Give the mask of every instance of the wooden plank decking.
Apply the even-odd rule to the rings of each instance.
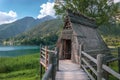
[[[60,60],[59,63],[59,71],[57,71],[56,76],[56,80],[90,80],[85,72],[81,69],[80,69],[79,65],[76,64],[71,62],[71,60]]]

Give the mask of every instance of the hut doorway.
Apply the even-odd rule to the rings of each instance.
[[[63,55],[64,59],[71,59],[71,40],[69,39],[64,39],[63,42]]]

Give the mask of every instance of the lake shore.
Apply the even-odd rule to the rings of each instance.
[[[13,57],[25,55],[37,53],[39,52],[39,46],[0,46],[0,57]]]

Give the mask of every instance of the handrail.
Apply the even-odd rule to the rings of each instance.
[[[97,71],[88,63],[87,62],[83,57],[82,60],[92,71],[96,74],[94,75],[97,75]]]
[[[45,51],[46,49],[42,47],[41,50]]]
[[[114,70],[107,66],[103,64],[102,66],[104,70],[111,74],[117,78],[120,79],[120,74],[114,71]]]
[[[47,50],[48,52],[55,53],[55,51],[53,50]]]
[[[97,64],[97,60],[91,56],[86,53],[82,51],[82,54],[88,58],[93,62]]]
[[[43,77],[42,80],[49,80],[50,76],[51,78],[52,69],[53,65],[51,63],[48,67],[48,68]]]
[[[46,70],[45,73],[43,77],[42,76],[40,78],[42,78],[42,80],[49,80],[50,78],[51,80],[55,80],[55,73],[56,73],[57,65],[58,65],[58,61],[57,60],[59,59],[57,58],[58,56],[57,55],[58,55],[58,52],[55,47],[55,50],[49,50],[47,46],[45,48],[42,47],[40,51],[40,65],[41,67],[43,66]],[[41,73],[40,75],[42,75],[42,72]],[[43,71],[41,70],[41,71]]]
[[[120,79],[120,74],[116,72],[108,66],[102,63],[103,58],[102,60],[102,54],[98,54],[97,57],[97,59],[96,59],[90,55],[84,52],[85,51],[80,51],[81,53],[80,52],[81,57],[80,55],[81,61],[80,62],[82,63],[81,66],[85,71],[91,79],[91,80],[95,80],[95,77],[91,75],[89,71],[87,70],[88,66],[90,70],[97,76],[97,80],[107,80],[105,79],[104,79],[103,75],[102,77],[103,71],[103,70],[112,75],[118,79]],[[90,61],[94,62],[96,64],[97,68],[97,70],[95,70],[93,66],[89,64],[91,63],[89,63]],[[88,60],[86,60],[87,57]],[[86,64],[87,68],[85,66]],[[88,63],[88,61],[89,61],[89,62]]]

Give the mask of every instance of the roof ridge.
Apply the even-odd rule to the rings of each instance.
[[[67,15],[65,15],[69,17],[71,22],[74,23],[80,24],[94,28],[98,28],[98,27],[95,20],[84,15],[76,12],[71,11],[73,10],[67,9]]]
[[[95,21],[95,19],[91,17],[85,16],[87,15],[82,14],[79,12],[72,11],[71,9],[67,9],[67,12],[70,12],[79,16],[83,16],[83,17],[92,21]]]

